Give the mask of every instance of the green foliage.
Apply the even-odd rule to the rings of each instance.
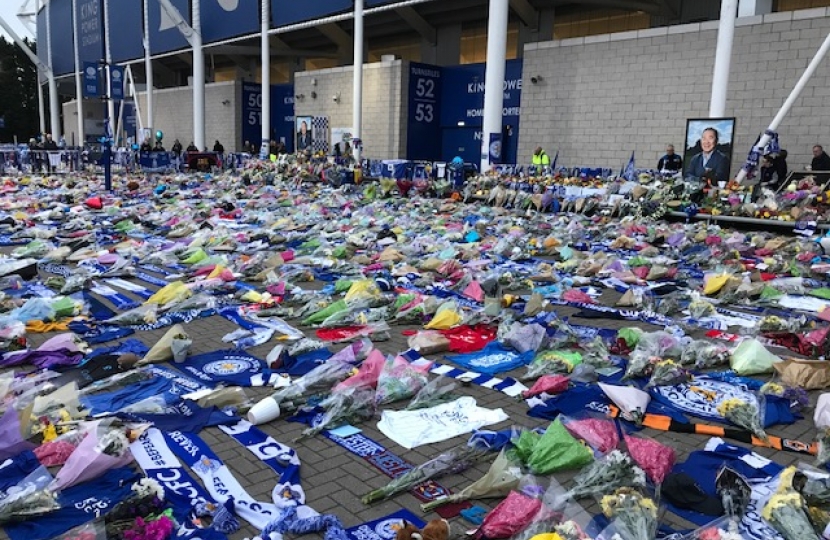
[[[25,143],[30,137],[34,137],[38,132],[37,72],[36,68],[22,50],[14,43],[0,36],[0,114],[5,120],[5,128],[0,129],[0,142],[12,142],[16,134],[21,143]],[[26,42],[36,52],[36,44],[31,41]]]

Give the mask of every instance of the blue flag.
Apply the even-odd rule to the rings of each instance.
[[[633,150],[631,156],[627,164],[623,170],[620,176],[624,178],[629,181],[635,181],[635,153]]]
[[[556,167],[558,159],[559,151],[557,150],[556,154],[552,163],[550,167],[550,170],[552,173],[556,171]]]

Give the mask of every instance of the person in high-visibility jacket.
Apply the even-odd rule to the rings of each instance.
[[[546,152],[541,147],[537,147],[533,154],[532,161],[532,165],[539,167],[545,167],[550,166],[550,159]]]

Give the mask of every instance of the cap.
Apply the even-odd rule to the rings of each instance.
[[[693,510],[706,515],[715,516],[721,516],[725,512],[721,500],[704,492],[696,482],[694,478],[683,472],[671,474],[665,478],[662,488],[662,494],[673,505],[683,509]]]

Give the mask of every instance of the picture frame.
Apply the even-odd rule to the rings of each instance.
[[[314,140],[313,133],[313,117],[309,116],[297,116],[295,119],[295,148],[298,153],[303,152],[307,152],[312,153]]]
[[[695,118],[687,119],[683,155],[684,164],[683,173],[684,178],[702,179],[725,183],[730,180],[734,146],[734,138],[736,122],[736,117],[726,117],[722,118]]]

